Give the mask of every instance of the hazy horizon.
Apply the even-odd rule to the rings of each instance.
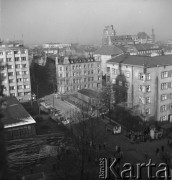
[[[163,40],[172,39],[172,23],[170,23],[170,18],[172,15],[171,6],[172,8],[172,0],[0,0],[0,38],[5,40],[8,39],[12,40],[23,39],[26,44],[37,44],[49,42],[75,43],[88,44],[100,44],[102,39],[102,33],[105,26],[109,25],[113,25],[118,35],[127,34],[131,34],[133,35],[143,31],[150,35],[151,33],[151,29],[154,28],[157,40]]]

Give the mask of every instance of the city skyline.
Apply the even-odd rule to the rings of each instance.
[[[65,1],[59,0],[58,1],[52,0],[48,1],[44,0],[36,0],[38,1],[28,0],[23,1],[21,0],[0,0],[1,14],[1,27],[0,38],[14,40],[19,39],[23,39],[26,44],[36,44],[48,42],[80,43],[83,44],[101,44],[103,30],[106,25],[113,25],[117,35],[127,34],[131,34],[133,35],[143,31],[150,35],[151,33],[151,29],[154,28],[157,40],[166,40],[172,38],[171,32],[172,30],[172,25],[168,22],[168,18],[172,15],[170,9],[172,2],[169,0],[164,1],[162,0],[122,0],[124,1],[116,0],[110,0],[106,1],[100,0],[63,0]]]

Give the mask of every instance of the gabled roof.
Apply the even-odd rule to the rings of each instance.
[[[118,55],[123,53],[123,51],[117,47],[113,45],[108,45],[110,46],[103,46],[94,52],[94,54],[105,55]]]
[[[119,63],[130,65],[140,66],[153,67],[168,65],[172,65],[172,55],[158,56],[151,57],[147,56],[136,56],[126,55],[122,55],[120,56],[119,56],[108,61],[107,62],[108,64]]]
[[[7,109],[2,113],[4,114],[4,118],[2,120],[3,123],[5,128],[15,127],[24,125],[28,125],[31,124],[36,123],[35,121],[30,115],[19,102],[15,97],[7,97]]]

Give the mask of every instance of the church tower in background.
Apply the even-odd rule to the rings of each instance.
[[[152,38],[152,42],[155,43],[155,33],[153,28],[152,30],[152,36],[151,34]]]
[[[105,26],[105,29],[103,30],[102,45],[102,46],[107,45],[111,45],[111,37],[114,37],[116,34],[115,29],[114,31],[113,25],[109,25],[111,26]]]

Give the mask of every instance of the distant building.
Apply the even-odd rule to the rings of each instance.
[[[164,46],[162,47],[164,54],[165,55],[171,55],[172,53],[172,46]]]
[[[163,51],[162,48],[157,45],[148,43],[144,43],[146,44],[139,44],[131,45],[127,47],[127,52],[131,55],[135,55],[150,56],[157,56],[162,55],[163,52],[161,51]]]
[[[155,36],[154,29],[152,29],[152,32],[151,37],[149,36],[144,32],[140,32],[136,35],[117,35],[113,27],[113,25],[109,25],[111,26],[106,26],[104,30],[103,29],[102,46],[107,45],[114,45],[118,46],[125,45],[137,44],[142,43],[140,44],[149,43],[155,43]]]
[[[167,42],[167,46],[172,46],[172,39],[169,39]]]
[[[149,36],[144,32],[140,32],[137,34],[138,40],[138,42],[142,44],[149,43],[151,43],[152,45],[153,41],[152,38]]]
[[[70,50],[71,46],[71,44],[59,43],[45,43],[47,44],[43,44],[42,46],[44,50],[45,53],[48,54],[57,54],[61,53],[64,54],[66,50],[67,51]]]
[[[113,45],[109,46],[103,46],[94,52],[94,58],[100,61],[101,61],[101,66],[103,74],[104,76],[106,73],[106,62],[112,58],[117,56],[123,54],[123,51],[119,48]]]
[[[36,134],[35,129],[35,121],[30,115],[19,102],[15,97],[7,97],[7,108],[5,112],[4,110],[4,117],[2,120],[3,124],[4,124],[6,139],[10,140],[13,139],[17,139],[21,138],[32,137]]]
[[[168,121],[172,122],[172,61],[172,56],[155,56],[155,57],[122,55],[107,61],[107,79],[112,83],[115,90],[114,96],[116,97],[115,99],[118,103],[122,103],[131,108],[136,108],[138,113],[143,119],[147,120],[151,117],[155,117],[156,121]]]
[[[111,37],[111,41],[113,45],[122,45],[135,44],[135,41],[137,41],[136,37],[135,37],[131,35],[119,35],[117,36]]]
[[[0,55],[1,71],[1,75],[4,79],[2,83],[4,87],[4,95],[17,97],[17,99],[23,101],[27,101],[31,99],[31,86],[30,77],[29,64],[28,53],[28,49],[23,46],[23,44],[14,42],[9,42],[7,43],[1,43],[0,46]]]
[[[84,58],[80,57],[81,58],[75,57],[77,58],[67,57],[58,57],[56,60],[56,65],[57,81],[58,93],[63,93],[61,94],[68,93],[74,93],[81,89],[89,88],[90,89],[100,89],[102,86],[102,79],[101,62],[100,60],[96,60],[92,57],[88,58]]]
[[[115,29],[114,31],[113,25],[109,25],[111,26],[105,26],[105,29],[103,30],[102,45],[102,46],[106,45],[110,45],[109,38],[110,40],[112,36],[113,38],[116,34]]]

